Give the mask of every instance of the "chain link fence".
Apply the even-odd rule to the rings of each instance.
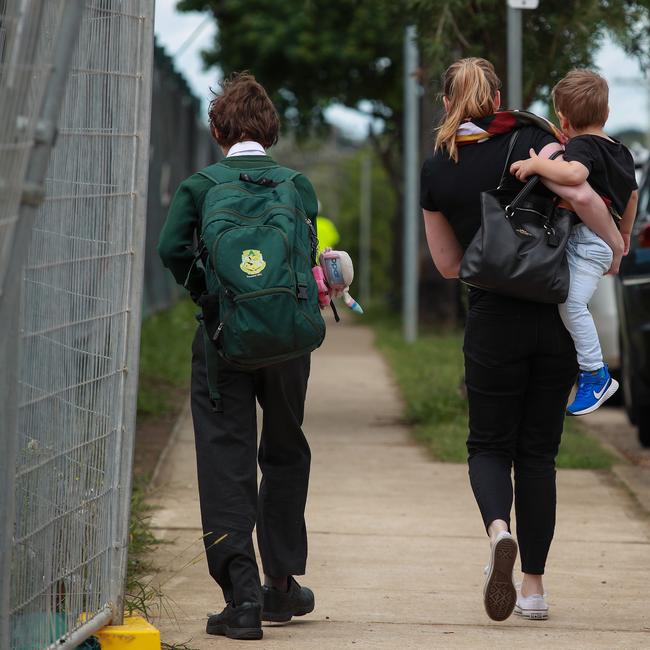
[[[0,295],[0,314],[17,313],[18,331],[4,327],[0,333],[3,359],[15,360],[14,404],[3,401],[2,421],[10,451],[0,462],[9,489],[0,494],[0,524],[5,530],[0,549],[5,559],[0,577],[3,600],[0,647],[16,650],[74,647],[101,626],[121,620],[126,559],[141,306],[153,44],[153,0],[0,0],[0,238],[0,273],[4,273],[3,287],[18,287]],[[28,244],[15,236],[29,214],[26,204],[38,200],[38,189],[29,187],[29,169],[39,137],[39,109],[48,102],[48,87],[41,78],[58,65],[52,49],[67,38],[75,48],[58,117],[58,139],[50,154],[44,185],[44,200],[30,217]],[[81,25],[68,34],[65,27],[75,6],[83,9]]]
[[[174,192],[180,183],[193,173],[222,158],[222,153],[209,133],[206,114],[200,115],[200,102],[193,95],[185,80],[174,68],[173,61],[160,46],[156,45],[154,52],[153,90],[151,124],[151,141],[144,286],[144,314],[148,315],[172,306],[185,291],[175,283],[171,274],[161,264],[156,249],[160,233]]]

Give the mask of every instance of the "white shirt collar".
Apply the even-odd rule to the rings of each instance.
[[[266,152],[264,148],[260,143],[253,141],[243,141],[232,145],[226,157],[249,155],[266,155]]]

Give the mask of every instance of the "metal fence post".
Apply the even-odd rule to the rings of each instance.
[[[1,489],[4,496],[0,500],[0,526],[2,530],[0,544],[0,648],[11,648],[10,595],[11,577],[12,540],[14,524],[14,472],[17,438],[18,388],[18,348],[22,267],[29,247],[36,210],[44,195],[43,186],[52,148],[56,138],[58,119],[64,96],[70,65],[76,44],[84,8],[83,0],[64,0],[59,31],[52,52],[48,77],[35,138],[24,181],[23,200],[14,232],[7,269],[13,269],[14,277],[5,272],[0,301],[0,321],[4,330],[0,352],[0,374],[3,379],[0,385],[0,398],[4,401],[2,413],[2,432],[5,443],[3,453],[7,471],[3,471]]]
[[[127,563],[133,456],[135,439],[141,320],[142,313],[147,201],[147,191],[149,164],[150,123],[153,65],[154,21],[154,3],[143,0],[141,4],[142,21],[139,46],[140,70],[136,132],[137,142],[133,164],[133,185],[136,194],[132,223],[130,245],[131,264],[129,286],[129,307],[125,354],[125,369],[122,398],[122,420],[116,447],[118,468],[115,487],[116,494],[113,525],[113,556],[111,560],[109,598],[114,614],[112,624],[121,624],[124,616],[124,593]]]

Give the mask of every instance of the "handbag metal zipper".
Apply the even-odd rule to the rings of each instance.
[[[535,213],[541,217],[546,221],[548,221],[548,216],[536,210],[529,208],[519,207],[515,207],[514,210],[518,210]],[[507,215],[507,210],[512,206],[507,206],[506,209],[506,213]],[[510,218],[512,217],[507,217]]]

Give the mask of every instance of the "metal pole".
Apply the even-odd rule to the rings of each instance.
[[[92,618],[81,627],[76,629],[72,632],[65,635],[49,646],[46,650],[75,650],[86,640],[95,633],[110,623],[114,612],[107,606],[91,617]]]
[[[117,468],[114,487],[116,491],[113,527],[113,554],[110,570],[109,601],[113,609],[112,625],[122,624],[124,612],[124,591],[126,577],[135,432],[143,288],[145,236],[150,133],[151,100],[153,68],[154,7],[148,0],[143,0],[141,4],[142,20],[139,53],[142,64],[138,98],[137,145],[133,171],[135,199],[130,247],[131,251],[131,261],[128,316],[125,357],[125,374],[122,391],[123,409],[116,450]]]
[[[65,93],[67,79],[76,45],[84,8],[83,0],[65,0],[59,29],[51,55],[49,74],[33,145],[23,184],[24,191],[7,268],[14,272],[5,274],[0,301],[0,321],[5,332],[0,352],[0,397],[4,402],[0,419],[4,444],[4,461],[6,469],[0,479],[4,498],[0,498],[0,524],[2,529],[0,541],[0,648],[12,648],[10,638],[10,597],[12,542],[14,527],[14,499],[15,461],[17,448],[18,374],[20,336],[19,327],[20,322],[23,266],[31,240],[32,230],[38,208],[44,197],[44,182],[56,136],[60,111]]]
[[[417,205],[418,187],[418,142],[419,120],[418,87],[415,75],[419,64],[415,26],[408,26],[405,31],[404,44],[404,190],[403,217],[404,222],[403,261],[403,337],[408,342],[414,342],[417,337],[418,295],[418,230],[419,218]]]
[[[359,298],[363,306],[369,303],[371,283],[370,273],[371,265],[371,205],[372,199],[371,195],[372,189],[372,155],[369,150],[362,158],[360,188],[360,216],[359,239],[359,260],[360,264],[359,283]]]
[[[523,109],[522,102],[522,9],[514,8],[508,5],[507,10],[507,54],[508,86],[508,108],[513,109]]]

